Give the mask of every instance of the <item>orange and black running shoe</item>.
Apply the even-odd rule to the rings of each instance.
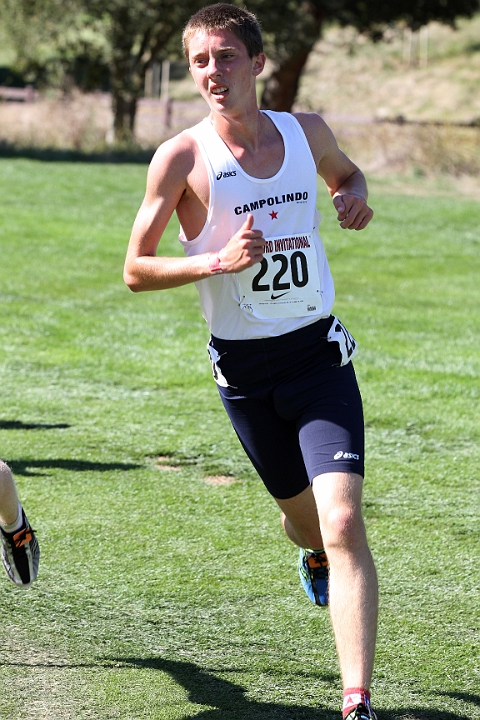
[[[23,523],[21,529],[13,533],[7,533],[0,527],[0,538],[2,546],[2,561],[7,574],[10,580],[18,586],[27,587],[37,578],[40,554],[38,542],[34,531],[31,527],[22,509]]]

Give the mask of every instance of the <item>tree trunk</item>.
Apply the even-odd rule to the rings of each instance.
[[[278,64],[266,82],[263,91],[261,99],[261,108],[266,109],[290,112],[296,97],[298,91],[300,78],[311,50],[311,48],[303,48],[287,57]]]
[[[121,4],[114,18],[111,41],[113,52],[110,68],[110,79],[111,83],[114,139],[116,143],[127,144],[132,143],[134,139],[134,131],[137,102],[143,91],[146,67],[139,52],[135,50],[136,33],[132,17],[127,8]]]
[[[123,144],[132,142],[134,138],[134,129],[138,98],[124,93],[119,89],[114,88],[112,94],[112,108],[114,119],[113,125],[115,142]]]
[[[265,84],[261,99],[261,107],[264,109],[291,112],[298,90],[301,76],[311,51],[320,36],[325,16],[323,4],[320,0],[305,0],[301,5],[296,18],[287,32],[288,33],[279,44],[283,48],[275,63],[275,68]]]

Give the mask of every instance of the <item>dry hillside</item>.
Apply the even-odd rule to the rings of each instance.
[[[327,31],[312,53],[302,80],[298,101],[299,107],[335,114],[381,118],[402,116],[409,120],[468,122],[480,118],[480,15],[469,21],[459,21],[457,30],[434,23],[414,36],[399,28],[391,32],[389,41],[373,44],[349,29],[340,30],[333,28]]]

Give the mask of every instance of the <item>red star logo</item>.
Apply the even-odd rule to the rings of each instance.
[[[272,220],[278,218],[278,212],[272,211],[272,212],[268,214],[271,216]]]

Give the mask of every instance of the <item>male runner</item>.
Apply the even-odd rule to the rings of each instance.
[[[299,573],[308,597],[319,606],[329,604],[344,688],[343,717],[352,720],[374,719],[369,693],[374,657],[378,606],[376,573],[367,542],[361,508],[364,444],[362,404],[352,364],[356,341],[332,313],[334,297],[333,283],[318,229],[320,218],[316,208],[317,173],[323,178],[331,195],[342,229],[363,230],[372,217],[364,175],[340,150],[331,131],[317,114],[265,112],[258,109],[255,83],[265,64],[260,27],[254,15],[233,5],[220,3],[203,8],[189,20],[182,39],[192,78],[211,111],[204,121],[164,143],[156,153],[149,168],[146,193],[134,224],[126,258],[124,280],[133,291],[160,290],[195,282],[211,336],[208,348],[218,390],[239,439],[265,485],[280,506],[285,533],[299,548]],[[181,223],[180,239],[186,258],[156,256],[158,244],[174,210]]]
[[[0,459],[0,539],[2,547],[2,561],[9,579],[18,586],[27,587],[37,578],[40,553],[38,542],[19,501],[15,482],[8,466]]]

